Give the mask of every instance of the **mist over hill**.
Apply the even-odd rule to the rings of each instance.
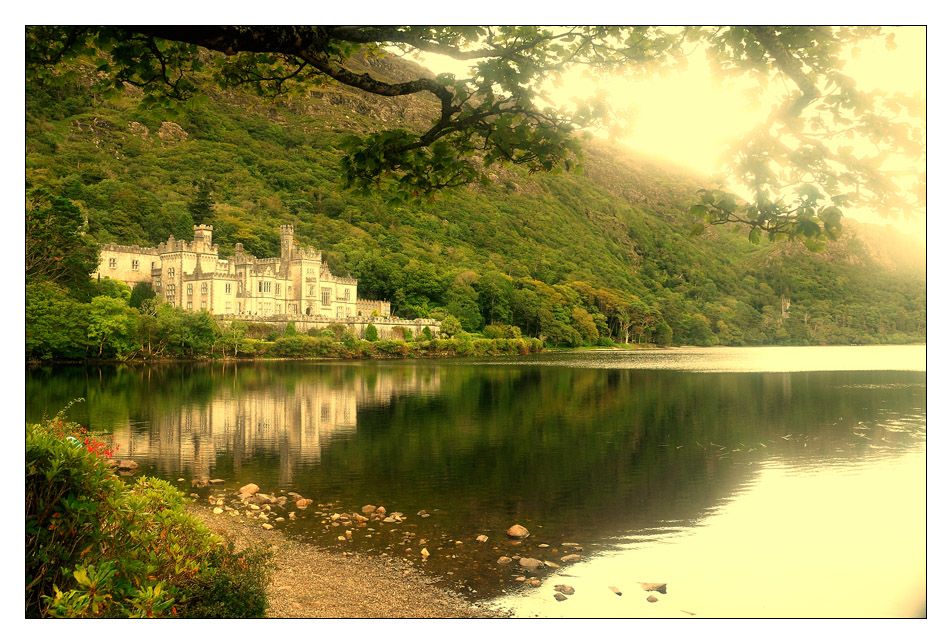
[[[293,223],[299,243],[322,249],[333,273],[358,278],[360,297],[391,299],[395,314],[408,317],[455,315],[467,331],[480,332],[487,325],[509,325],[558,345],[595,344],[601,339],[666,344],[795,344],[923,342],[926,333],[924,248],[914,239],[881,227],[847,221],[841,238],[815,253],[794,242],[750,244],[744,231],[713,227],[694,237],[688,212],[696,191],[709,183],[706,177],[601,140],[588,140],[583,170],[574,174],[529,174],[516,167],[494,168],[492,185],[449,190],[421,203],[390,203],[383,197],[354,194],[341,188],[338,170],[341,140],[348,134],[397,127],[422,130],[438,110],[435,102],[416,95],[383,100],[347,87],[327,84],[306,95],[268,100],[243,92],[206,88],[207,101],[175,113],[141,107],[138,91],[130,86],[120,101],[102,102],[80,82],[66,89],[26,88],[26,189],[43,188],[76,204],[88,219],[88,235],[97,242],[154,245],[172,235],[189,240],[193,224],[211,224],[222,255],[230,254],[236,242],[260,258],[279,254],[279,224]],[[410,79],[415,64],[391,57],[359,62],[370,73],[388,80]]]

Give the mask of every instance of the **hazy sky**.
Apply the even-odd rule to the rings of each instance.
[[[568,104],[573,97],[590,96],[598,89],[607,91],[614,109],[632,109],[636,117],[630,132],[619,140],[631,147],[650,154],[661,156],[709,174],[716,172],[720,165],[718,159],[726,141],[744,132],[763,118],[774,102],[767,97],[762,100],[758,110],[751,108],[742,90],[750,85],[738,81],[720,88],[711,78],[703,49],[697,48],[685,70],[640,81],[621,80],[596,82],[577,73],[565,74],[563,86],[553,91],[554,102]],[[846,73],[856,79],[858,88],[866,90],[877,88],[889,91],[920,92],[925,96],[926,78],[926,27],[895,27],[897,49],[888,51],[882,38],[864,43],[855,51],[846,54]],[[461,77],[467,74],[468,64],[441,56],[427,55],[422,62],[434,72],[451,72]],[[889,222],[901,230],[925,239],[925,216],[919,222],[893,220]],[[880,215],[851,211],[847,216],[877,223],[886,222]]]

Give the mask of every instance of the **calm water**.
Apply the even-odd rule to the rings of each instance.
[[[120,455],[140,462],[140,472],[161,477],[205,498],[211,490],[190,488],[192,478],[224,478],[214,491],[232,491],[252,481],[268,492],[296,491],[316,503],[280,528],[346,552],[393,553],[477,600],[508,608],[518,616],[775,617],[917,616],[925,611],[926,541],[926,396],[925,347],[882,347],[699,349],[544,354],[512,359],[338,363],[285,363],[42,368],[26,370],[27,420],[51,415],[76,396],[87,399],[71,409],[71,417],[118,440]],[[373,523],[374,530],[331,526],[330,513],[358,510],[368,502],[407,515],[403,524]],[[523,584],[516,564],[496,564],[500,555],[533,557],[560,565],[534,574],[543,584],[537,589]],[[667,582],[668,591],[651,604],[637,582]],[[504,530],[518,522],[532,532],[521,544],[508,541]],[[570,584],[577,592],[561,603],[552,598],[555,584]],[[559,558],[578,553],[579,562],[566,564]],[[351,540],[337,540],[350,528]]]

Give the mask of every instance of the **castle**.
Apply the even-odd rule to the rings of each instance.
[[[154,248],[108,244],[101,247],[100,264],[94,277],[105,277],[124,282],[130,286],[145,282],[151,284],[158,297],[174,306],[196,311],[205,310],[218,317],[301,318],[348,319],[390,315],[390,302],[357,300],[357,279],[333,275],[322,258],[322,252],[300,247],[294,241],[293,225],[280,225],[281,257],[260,259],[244,251],[242,243],[235,244],[234,256],[224,259],[218,257],[218,245],[212,243],[212,226],[195,225],[193,241],[176,240],[173,236]]]

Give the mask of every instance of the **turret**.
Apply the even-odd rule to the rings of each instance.
[[[194,231],[194,241],[204,243],[211,246],[213,226],[204,225],[196,225],[193,227]]]
[[[285,224],[280,226],[281,250],[281,259],[290,259],[291,257],[294,245],[294,227],[290,224]]]

